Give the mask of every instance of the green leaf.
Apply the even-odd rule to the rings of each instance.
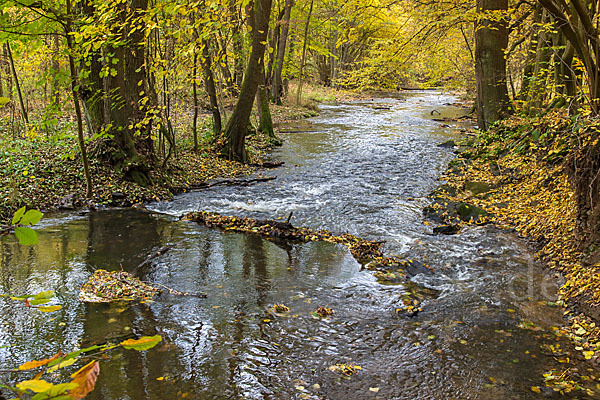
[[[49,366],[47,367],[51,367],[57,364],[62,363],[70,359],[77,358],[80,354],[99,349],[101,348],[101,346],[95,345],[90,347],[74,351],[67,354],[62,358],[55,360],[47,365]]]
[[[7,104],[10,102],[10,98],[4,97],[0,97],[0,109],[1,109]]]
[[[44,291],[37,294],[34,297],[35,300],[44,299],[50,299],[55,296],[55,292],[51,290],[47,291]]]
[[[37,234],[33,229],[26,227],[16,227],[15,230],[15,234],[20,244],[25,245],[34,245],[38,243],[38,239]]]
[[[14,225],[18,223],[23,215],[25,214],[25,210],[26,208],[24,205],[23,207],[19,209],[14,213],[12,221],[12,225]]]
[[[73,364],[77,361],[77,358],[73,358],[66,360],[62,361],[58,364],[51,367],[47,370],[48,373],[53,372],[56,370],[63,368],[64,368]]]
[[[50,299],[33,299],[35,300],[31,300],[30,303],[32,305],[38,305],[45,304],[51,301]]]
[[[154,336],[145,336],[138,339],[129,339],[122,342],[121,341],[121,345],[126,349],[131,349],[141,351],[147,350],[153,347],[163,339],[159,334]]]
[[[33,209],[29,210],[25,213],[20,221],[20,224],[25,225],[34,225],[40,222],[41,218],[43,217],[43,213],[37,210]]]
[[[43,392],[37,394],[30,399],[33,400],[37,400],[48,399],[57,400],[57,395],[58,396],[63,394],[68,391],[77,387],[78,385],[77,383],[69,382],[68,383],[56,384],[51,387],[47,390]],[[58,398],[69,399],[73,398],[69,396],[62,396]]]

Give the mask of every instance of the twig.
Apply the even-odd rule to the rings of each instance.
[[[263,177],[248,179],[230,179],[217,181],[210,183],[204,182],[199,184],[193,185],[189,188],[194,189],[203,189],[222,185],[229,186],[233,186],[237,185],[242,186],[247,186],[251,184],[270,181],[278,178],[274,176],[270,176],[268,177]]]
[[[207,294],[202,292],[197,293],[183,292],[173,289],[170,288],[162,284],[158,283],[147,283],[153,286],[160,286],[168,291],[170,294],[182,296],[192,296],[196,297],[205,298],[207,297]]]
[[[148,264],[151,261],[161,255],[173,248],[176,245],[166,245],[159,249],[156,253],[152,254],[149,256],[141,263],[133,269],[132,274],[133,275],[135,276],[141,268]]]

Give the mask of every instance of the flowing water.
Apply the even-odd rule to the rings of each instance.
[[[542,385],[542,372],[561,366],[543,348],[560,341],[550,332],[562,323],[561,310],[546,303],[555,298],[556,288],[533,259],[531,248],[512,234],[490,226],[470,228],[455,236],[434,236],[420,213],[452,154],[436,144],[459,136],[459,126],[446,127],[432,118],[433,109],[450,118],[462,112],[449,104],[454,98],[434,92],[418,92],[400,96],[336,105],[323,105],[320,116],[281,127],[284,145],[273,152],[272,159],[286,161],[282,168],[262,173],[278,178],[249,187],[217,187],[180,195],[170,202],[149,205],[152,212],[130,209],[46,217],[38,230],[40,243],[34,247],[19,246],[12,237],[1,237],[0,292],[18,294],[54,290],[63,309],[53,314],[29,312],[20,303],[0,301],[0,366],[7,369],[29,360],[45,358],[61,349],[67,351],[125,335],[163,335],[164,341],[148,352],[116,350],[101,365],[101,373],[91,399],[307,399],[437,399],[460,398],[496,399],[537,397],[530,386]],[[414,258],[432,265],[434,272],[415,276],[410,284],[382,285],[368,271],[364,271],[344,247],[326,243],[293,244],[277,243],[256,236],[213,230],[176,218],[191,210],[217,211],[226,215],[285,218],[292,212],[294,225],[354,234],[366,238],[386,241],[386,252]],[[177,245],[142,272],[142,279],[182,291],[208,293],[207,299],[163,294],[151,304],[82,304],[78,299],[78,289],[96,268],[131,270],[165,243]],[[394,313],[404,294],[417,292],[424,296],[423,311],[411,318]],[[363,368],[349,379],[343,379],[328,368],[339,363],[353,363]],[[280,302],[291,308],[288,317],[268,316],[269,306]],[[335,309],[332,319],[315,319],[310,313],[321,305]]]

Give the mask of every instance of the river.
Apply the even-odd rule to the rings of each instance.
[[[45,358],[59,350],[68,351],[129,333],[163,336],[163,343],[144,353],[115,349],[108,360],[102,360],[100,376],[90,399],[370,399],[484,399],[537,398],[530,386],[543,386],[542,373],[562,366],[543,349],[564,340],[551,333],[563,323],[562,310],[551,305],[557,288],[533,258],[533,250],[513,234],[491,226],[467,228],[455,236],[433,236],[421,213],[453,153],[437,146],[442,141],[459,138],[461,126],[445,126],[435,118],[460,115],[451,95],[425,91],[335,105],[321,105],[319,117],[280,126],[284,143],[270,157],[286,162],[282,168],[261,172],[278,178],[248,187],[214,187],[177,196],[173,201],[150,204],[149,210],[117,209],[46,216],[38,230],[40,243],[33,247],[20,247],[12,236],[0,238],[0,292],[16,294],[55,290],[63,310],[50,314],[28,312],[18,303],[0,300],[0,365],[7,369],[29,360]],[[216,211],[223,214],[267,218],[286,218],[293,211],[292,224],[386,241],[385,252],[416,259],[431,265],[434,272],[415,276],[409,284],[385,285],[361,267],[344,247],[326,243],[290,244],[270,242],[257,236],[218,231],[177,219],[185,212],[194,210]],[[183,291],[208,293],[206,299],[165,294],[148,304],[82,304],[78,299],[78,289],[96,268],[130,270],[166,243],[176,247],[156,260],[141,278]],[[416,293],[423,298],[422,312],[411,318],[395,313],[404,294]],[[328,369],[338,363],[352,363],[363,368],[347,380]],[[266,313],[275,302],[289,306],[289,316],[275,317]],[[310,313],[320,306],[331,307],[336,313],[329,319],[315,319]]]

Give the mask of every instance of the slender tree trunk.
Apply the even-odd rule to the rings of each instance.
[[[547,93],[547,83],[549,70],[549,66],[552,54],[552,45],[550,36],[545,31],[543,27],[537,37],[537,46],[533,71],[532,76],[532,80],[529,86],[529,96],[526,104],[530,114],[534,115],[542,110],[543,103]],[[549,23],[548,18],[547,11],[543,9],[542,24]]]
[[[291,61],[293,54],[294,51],[295,37],[294,33],[292,33],[289,41],[287,62],[284,63],[285,66],[289,66],[289,64]],[[286,75],[282,80],[283,92],[282,96],[287,97],[289,93],[289,80],[290,80],[288,75]]]
[[[197,82],[197,54],[196,49],[194,49],[193,68],[192,78],[193,94],[193,105],[194,109],[193,118],[193,138],[194,144],[193,151],[198,151],[198,136],[197,132],[198,110],[198,104],[197,85],[196,80]]]
[[[301,103],[302,90],[303,74],[303,69],[305,61],[308,38],[308,33],[310,20],[312,13],[313,8],[314,0],[311,0],[309,11],[306,22],[304,33],[304,40],[303,47],[302,56],[300,64],[298,80],[298,85],[296,97],[296,104],[300,105]]]
[[[3,69],[4,61],[3,55],[1,52],[0,54],[0,97],[4,97],[4,67]]]
[[[9,59],[8,54],[7,44],[5,43],[4,42],[2,47],[3,53],[3,63],[1,67],[5,69],[5,74],[7,97],[12,99],[12,93],[13,87],[12,78]]]
[[[57,33],[53,35],[54,51],[52,57],[52,73],[53,77],[52,82],[52,86],[51,102],[58,112],[61,108],[60,99],[60,87],[59,82],[60,66],[59,62],[60,50],[60,37]]]
[[[214,41],[218,45],[218,53],[222,62],[219,62],[219,65],[222,77],[226,87],[229,93],[235,93],[235,84],[234,79],[230,72],[229,61],[227,54],[227,49],[225,41],[219,36],[219,41]]]
[[[285,58],[285,53],[289,30],[291,11],[293,6],[294,0],[285,0],[283,19],[281,21],[281,30],[277,47],[276,63],[272,85],[272,96],[274,104],[281,104],[282,95],[283,95],[282,75]]]
[[[24,119],[26,131],[28,128],[29,121],[21,90],[20,85],[16,71],[13,58],[12,53],[9,42],[7,40],[6,45],[7,53],[9,62],[16,88],[21,110],[23,121]]]
[[[264,55],[271,8],[271,0],[255,0],[250,18],[252,29],[252,49],[244,77],[239,97],[225,130],[225,141],[224,154],[231,160],[239,161],[244,163],[248,162],[248,156],[245,147],[245,140],[247,133],[250,115],[252,110],[255,95],[260,81],[261,69],[260,65]]]
[[[266,80],[264,68],[264,63],[261,63],[261,80],[258,87],[256,95],[258,114],[259,112],[259,122],[260,124],[258,130],[265,134],[272,139],[277,139],[274,132],[272,119],[269,106],[269,100],[268,91],[266,85]]]
[[[277,47],[278,47],[281,30],[285,13],[285,8],[280,10],[276,24],[271,36],[270,41],[269,54],[265,77],[266,81],[266,85],[268,88],[272,87],[273,81],[273,70],[276,56],[278,52]]]
[[[67,45],[69,49],[69,64],[71,79],[71,89],[77,121],[78,135],[78,142],[81,152],[85,178],[86,180],[86,198],[91,200],[93,193],[93,189],[89,165],[84,139],[82,114],[79,102],[78,90],[79,86],[77,82],[77,73],[73,53],[73,46],[71,32],[72,32],[71,21],[72,16],[71,9],[71,0],[66,0],[66,10],[67,16],[66,21],[65,32],[67,41]]]
[[[479,17],[475,27],[475,65],[477,89],[477,105],[479,130],[487,130],[495,122],[503,118],[509,111],[509,99],[506,81],[506,61],[504,52],[508,44],[508,31],[506,18],[498,18],[498,13],[508,11],[508,0],[477,0],[477,13]],[[497,14],[492,18],[485,15],[491,12]]]
[[[235,83],[236,89],[236,94],[238,94],[241,87],[243,83],[244,73],[244,48],[243,44],[242,23],[239,18],[235,18],[233,22],[237,26],[233,33],[234,65],[234,74],[233,78]],[[231,10],[237,13],[237,5],[235,1],[231,0],[230,4]]]
[[[217,92],[216,90],[212,68],[212,63],[208,40],[202,40],[202,49],[201,64],[203,68],[205,85],[207,93],[209,97],[210,104],[213,121],[213,140],[215,140],[221,135],[222,125],[221,117],[218,105]]]

